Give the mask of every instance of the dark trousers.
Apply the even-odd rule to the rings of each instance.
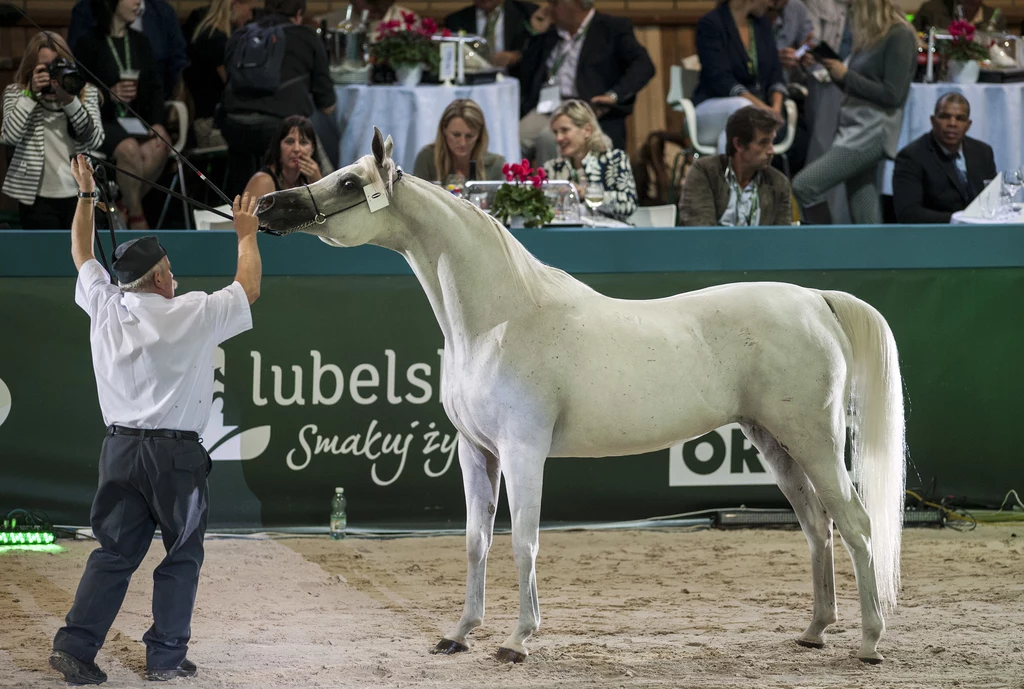
[[[276,136],[281,125],[281,118],[257,113],[225,114],[221,126],[221,131],[228,145],[230,166],[224,191],[231,198],[242,193],[250,178],[260,167],[271,142]]]
[[[91,511],[91,525],[100,547],[91,553],[64,626],[57,632],[52,646],[87,662],[93,662],[122,604],[132,575],[145,557],[158,525],[167,554],[153,573],[153,624],[143,637],[147,650],[147,669],[175,669],[186,657],[190,626],[200,570],[204,557],[203,540],[207,524],[209,455],[198,441],[170,438],[108,435],[103,442],[99,466],[99,483]]]
[[[51,198],[37,197],[33,205],[19,203],[19,212],[22,228],[28,230],[70,230],[78,200],[77,197],[63,198]]]

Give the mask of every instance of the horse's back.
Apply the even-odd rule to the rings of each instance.
[[[498,368],[518,377],[521,370],[529,370],[537,394],[549,400],[556,417],[551,455],[586,456],[624,454],[659,449],[738,419],[754,419],[772,399],[805,400],[807,408],[821,408],[822,400],[835,394],[834,385],[845,373],[835,368],[843,359],[842,333],[825,300],[816,291],[785,283],[734,283],[652,300],[622,300],[589,293],[560,307],[539,309],[526,320],[508,326]]]

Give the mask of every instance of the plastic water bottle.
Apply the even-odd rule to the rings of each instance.
[[[342,487],[337,487],[332,502],[332,508],[330,518],[330,535],[332,539],[337,540],[344,539],[347,525],[347,517],[346,512],[347,502]]]

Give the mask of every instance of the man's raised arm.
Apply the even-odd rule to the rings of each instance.
[[[234,226],[238,239],[238,259],[235,279],[244,289],[250,305],[259,297],[262,272],[261,258],[257,242],[258,220],[255,215],[260,197],[246,193],[241,197],[236,196],[233,206]]]
[[[76,211],[73,220],[71,229],[72,239],[72,256],[77,270],[81,270],[82,265],[86,262],[95,258],[93,247],[94,227],[94,219],[95,183],[93,177],[93,168],[85,156],[80,154],[71,161],[72,173],[78,184],[79,192]]]

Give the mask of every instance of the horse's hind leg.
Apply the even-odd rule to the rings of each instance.
[[[834,521],[852,560],[857,583],[862,615],[862,641],[857,657],[866,663],[879,663],[884,659],[877,649],[878,642],[885,629],[872,556],[872,527],[870,519],[853,485],[844,463],[845,423],[838,421],[824,427],[817,434],[810,429],[794,437],[792,442],[779,438],[794,460],[802,467],[822,504]]]
[[[759,427],[742,424],[743,431],[755,446],[771,469],[780,489],[792,505],[809,545],[811,556],[814,599],[813,616],[810,625],[797,640],[798,644],[814,648],[823,648],[825,644],[824,630],[837,620],[834,568],[834,545],[831,518],[822,505],[804,471],[769,433]]]
[[[497,507],[501,477],[497,457],[460,436],[458,451],[463,478],[467,509],[466,545],[468,562],[465,606],[461,619],[434,648],[432,653],[450,654],[468,650],[466,639],[468,634],[483,622],[485,602],[486,561],[492,541],[494,520]]]

